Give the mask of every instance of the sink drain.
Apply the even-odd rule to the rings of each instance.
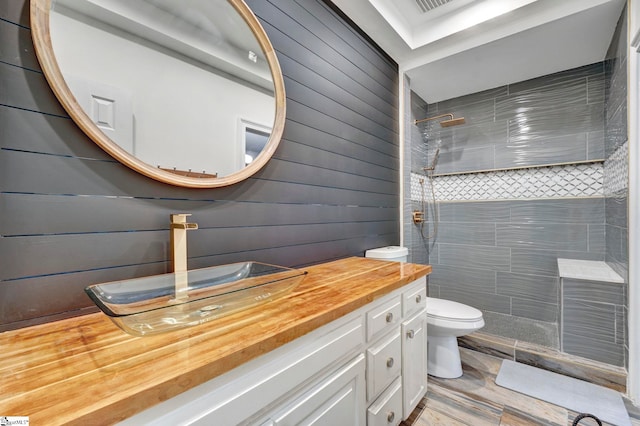
[[[220,305],[209,305],[199,309],[197,312],[201,315],[207,315],[220,309],[224,306]]]

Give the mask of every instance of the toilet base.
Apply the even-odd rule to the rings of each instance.
[[[460,356],[457,339],[455,336],[436,336],[428,335],[427,340],[428,374],[440,378],[457,378],[463,375],[462,370]]]

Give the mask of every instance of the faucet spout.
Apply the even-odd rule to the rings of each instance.
[[[173,223],[172,221],[171,225],[171,229],[192,230],[198,229],[198,224],[196,223]]]

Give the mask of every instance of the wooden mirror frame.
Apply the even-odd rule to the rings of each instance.
[[[30,13],[32,36],[36,54],[43,72],[51,88],[66,111],[83,132],[105,151],[123,164],[140,173],[161,182],[178,186],[194,188],[211,188],[227,186],[245,180],[261,169],[272,156],[279,144],[283,133],[286,115],[286,98],[283,77],[274,49],[266,33],[254,14],[243,0],[227,0],[245,21],[258,41],[264,53],[270,69],[275,91],[275,116],[272,130],[266,145],[258,156],[247,166],[241,170],[226,176],[215,178],[206,177],[200,178],[179,175],[150,165],[140,160],[119,146],[101,131],[83,110],[68,86],[62,74],[54,53],[50,33],[50,20],[51,0],[30,0]]]

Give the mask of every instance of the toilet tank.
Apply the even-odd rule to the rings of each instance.
[[[406,247],[394,246],[388,246],[386,247],[376,248],[374,249],[366,250],[364,257],[390,261],[406,262],[408,255],[408,250]]]

